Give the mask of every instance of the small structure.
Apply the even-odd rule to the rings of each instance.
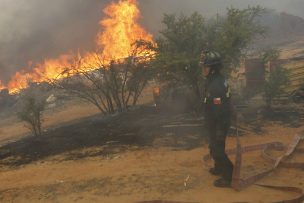
[[[253,89],[259,88],[261,87],[265,80],[265,68],[263,60],[259,59],[247,59],[244,64],[245,68],[246,85],[246,89],[251,88],[249,89],[255,88]]]

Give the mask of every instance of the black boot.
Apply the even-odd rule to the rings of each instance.
[[[231,180],[223,179],[225,178],[221,178],[215,181],[214,182],[214,186],[217,187],[223,188],[227,188],[231,187]]]
[[[210,168],[209,171],[210,174],[217,176],[221,176],[222,175],[222,171],[220,169],[216,168]]]

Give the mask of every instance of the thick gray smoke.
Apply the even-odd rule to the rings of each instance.
[[[46,58],[55,58],[62,54],[69,52],[70,50],[85,49],[90,49],[94,48],[94,44],[95,36],[99,28],[98,23],[102,15],[102,8],[110,1],[90,0],[35,0],[0,0],[0,80],[6,82],[13,73],[17,70],[27,68],[29,61],[39,62]]]
[[[304,18],[304,0],[139,0],[142,10],[144,18],[144,23],[148,25],[153,32],[157,32],[162,18],[162,13],[183,13],[188,14],[196,11],[207,17],[212,16],[218,13],[225,13],[227,8],[232,7],[239,8],[243,9],[249,6],[253,6],[260,5],[263,7],[280,12],[286,12]],[[157,24],[157,26],[154,25]]]
[[[15,71],[26,68],[29,61],[39,62],[46,58],[55,58],[61,54],[69,52],[71,50],[90,50],[94,49],[94,42],[96,34],[100,28],[98,23],[102,15],[102,10],[111,0],[9,0],[0,0],[0,80],[6,82]],[[188,13],[197,11],[206,16],[210,16],[219,13],[223,13],[227,7],[234,6],[232,7],[244,8],[250,5],[261,5],[265,7],[274,9],[280,12],[283,11],[299,16],[304,17],[304,0],[138,0],[142,11],[142,24],[151,32],[155,34],[160,30],[161,20],[164,13]]]

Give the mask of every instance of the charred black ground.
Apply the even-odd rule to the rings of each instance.
[[[0,164],[3,166],[14,167],[42,160],[46,158],[58,155],[64,155],[64,160],[75,160],[89,157],[104,156],[112,156],[130,150],[136,150],[146,148],[155,148],[166,147],[175,150],[189,150],[201,147],[207,140],[204,128],[204,118],[194,113],[162,112],[157,111],[154,106],[142,106],[135,109],[119,114],[112,116],[107,116],[99,115],[83,119],[51,129],[47,130],[42,137],[37,137],[29,136],[16,142],[5,145],[0,148]],[[304,120],[304,111],[298,108],[287,109],[283,107],[276,108],[270,113],[263,113],[262,117],[253,110],[244,112],[241,126],[240,127],[240,136],[247,131],[252,131],[261,136],[266,132],[263,128],[266,121],[278,122],[287,127],[300,127]],[[233,126],[230,132],[231,137],[235,135],[235,127]]]

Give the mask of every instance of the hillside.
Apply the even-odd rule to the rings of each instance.
[[[304,20],[303,18],[286,13],[285,12],[279,13],[271,11],[266,14],[260,17],[260,21],[262,25],[266,27],[266,35],[259,39],[254,43],[254,47],[259,48],[264,48],[270,46],[281,46],[287,43],[290,43],[296,41],[304,36]]]

